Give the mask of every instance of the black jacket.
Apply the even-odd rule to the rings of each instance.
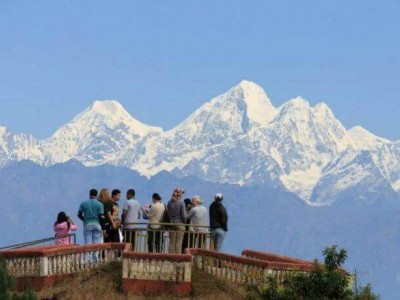
[[[228,221],[228,216],[225,208],[220,201],[215,201],[210,205],[209,209],[210,219],[210,228],[213,229],[221,228],[225,230],[226,232],[228,229],[228,225],[227,227]]]

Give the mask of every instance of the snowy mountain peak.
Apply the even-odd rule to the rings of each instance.
[[[358,149],[368,150],[373,149],[377,147],[377,145],[388,144],[392,142],[388,140],[377,136],[373,134],[364,128],[360,126],[356,126],[352,128],[348,131],[349,135]]]
[[[146,135],[150,132],[161,132],[162,128],[151,126],[144,124],[132,117],[118,101],[114,100],[96,100],[88,108],[78,115],[68,124],[65,126],[70,126],[73,124],[80,130],[84,130],[90,127],[106,126],[110,128],[116,128],[122,126],[129,128],[132,135],[137,135],[142,136]]]
[[[117,101],[115,100],[95,100],[90,107],[90,110],[95,111],[102,114],[106,114],[118,112],[126,112],[122,105]]]
[[[51,158],[56,162],[64,162],[72,159],[76,159],[82,162],[86,165],[96,165],[104,163],[111,159],[122,149],[130,145],[139,143],[142,139],[151,134],[160,134],[163,129],[146,125],[135,119],[128,113],[118,101],[112,100],[94,101],[91,106],[79,114],[70,122],[58,129],[51,138],[42,141],[42,145]]]
[[[269,123],[277,114],[277,110],[272,104],[269,98],[265,92],[262,87],[251,81],[246,80],[242,80],[241,82],[229,90],[225,93],[213,99],[210,103],[218,106],[222,105],[222,102],[232,102],[239,107],[242,106],[245,111],[246,116],[252,124],[265,125]]]
[[[328,105],[324,102],[321,102],[317,104],[313,108],[316,113],[326,113],[333,114],[332,111]]]
[[[293,98],[282,105],[279,109],[281,112],[294,111],[299,111],[310,110],[311,107],[308,101],[305,99],[299,96],[295,97],[297,98]]]

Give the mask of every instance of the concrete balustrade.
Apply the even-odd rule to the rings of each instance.
[[[141,253],[125,252],[123,255],[123,267],[122,282],[123,290],[127,292],[131,292],[139,294],[158,294],[164,292],[169,292],[184,296],[189,296],[191,289],[192,260],[191,255],[174,254]]]
[[[310,262],[304,263],[296,263],[284,261],[282,262],[277,260],[273,261],[262,261],[257,259],[237,256],[211,251],[200,249],[190,249],[189,252],[193,257],[194,266],[199,269],[222,280],[234,283],[243,284],[263,284],[267,283],[267,279],[271,276],[275,277],[280,284],[282,282],[287,274],[295,272],[308,272],[312,270],[312,265]]]
[[[91,269],[96,268],[109,262],[121,260],[123,251],[130,251],[130,244],[110,243],[112,244],[85,245],[87,246],[68,245],[48,246],[15,250],[2,251],[0,254],[5,258],[8,272],[11,276],[16,277],[17,289],[21,289],[30,288],[35,290],[39,290],[47,286],[51,286],[56,282],[76,273]]]
[[[262,284],[267,283],[268,278],[274,276],[280,284],[288,274],[295,272],[310,272],[314,265],[308,261],[251,250],[244,250],[241,257],[203,249],[187,249],[185,254],[143,253],[132,252],[131,244],[117,243],[103,244],[80,246],[76,245],[52,246],[5,251],[1,251],[0,254],[5,258],[9,274],[17,278],[17,288],[21,289],[28,288],[38,290],[49,286],[74,274],[99,267],[109,262],[118,261],[122,262],[122,286],[124,291],[139,294],[158,294],[168,292],[184,296],[190,295],[192,285],[191,278],[194,267],[218,279],[235,284]]]

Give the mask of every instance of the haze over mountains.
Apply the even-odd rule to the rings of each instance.
[[[391,199],[398,199],[400,194],[400,142],[394,142],[375,136],[363,128],[357,127],[347,130],[324,102],[312,107],[304,98],[297,97],[276,108],[261,87],[251,81],[242,81],[230,90],[206,103],[176,127],[168,131],[142,123],[131,116],[116,100],[96,101],[71,121],[60,128],[49,139],[39,140],[30,135],[13,134],[4,127],[0,127],[0,167],[15,161],[30,160],[43,166],[49,166],[75,159],[87,166],[96,166],[104,164],[130,168],[150,178],[163,170],[179,177],[194,176],[211,182],[237,184],[244,186],[261,185],[292,192],[310,205],[328,205],[350,194],[352,201],[378,201],[377,194],[386,195]]]

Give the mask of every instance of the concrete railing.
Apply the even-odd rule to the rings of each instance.
[[[124,228],[123,231],[124,242],[128,242],[132,244],[132,251],[141,253],[145,252],[154,253],[183,253],[182,249],[191,248],[198,248],[210,250],[214,248],[210,235],[210,230],[208,226],[200,226],[189,224],[183,224],[161,223],[154,224],[146,223],[128,223],[124,225],[135,227],[131,229]],[[186,229],[184,230],[177,230],[178,227]],[[179,246],[175,245],[179,243]]]
[[[52,285],[57,281],[72,274],[99,267],[109,262],[121,260],[123,251],[131,250],[129,244],[112,243],[110,244],[103,244],[80,246],[76,245],[50,246],[3,251],[0,252],[0,255],[4,257],[6,261],[7,269],[9,274],[17,279],[17,288],[31,288],[37,290],[42,289],[43,287]]]
[[[276,278],[279,284],[282,282],[287,274],[295,272],[308,272],[312,270],[312,264],[308,263],[294,263],[283,261],[262,261],[257,259],[231,255],[217,252],[200,249],[189,249],[188,251],[193,257],[194,268],[195,267],[221,280],[241,284],[263,284],[267,283],[268,278],[272,276]]]
[[[250,250],[243,251],[243,256],[236,256],[203,249],[187,249],[185,254],[141,253],[131,252],[131,244],[123,243],[112,243],[81,246],[76,245],[52,246],[1,251],[0,255],[5,258],[9,274],[17,279],[17,289],[29,288],[37,290],[47,287],[73,274],[96,268],[110,262],[117,261],[122,262],[122,286],[124,291],[139,294],[157,294],[168,292],[184,296],[190,295],[192,274],[194,267],[221,280],[236,284],[265,284],[271,276],[276,278],[278,283],[282,283],[286,275],[295,272],[308,272],[312,270],[314,264],[303,260]]]
[[[311,265],[314,263],[309,261],[290,257],[286,256],[283,256],[272,253],[264,252],[253,250],[247,250],[247,249],[242,251],[242,256],[249,257],[247,258],[252,258],[264,261],[273,262],[284,262],[298,264],[302,264]]]
[[[163,292],[169,292],[183,296],[189,296],[191,289],[192,260],[190,255],[178,254],[137,253],[129,252],[123,253],[123,262],[122,285],[124,291],[143,294],[157,294]]]

